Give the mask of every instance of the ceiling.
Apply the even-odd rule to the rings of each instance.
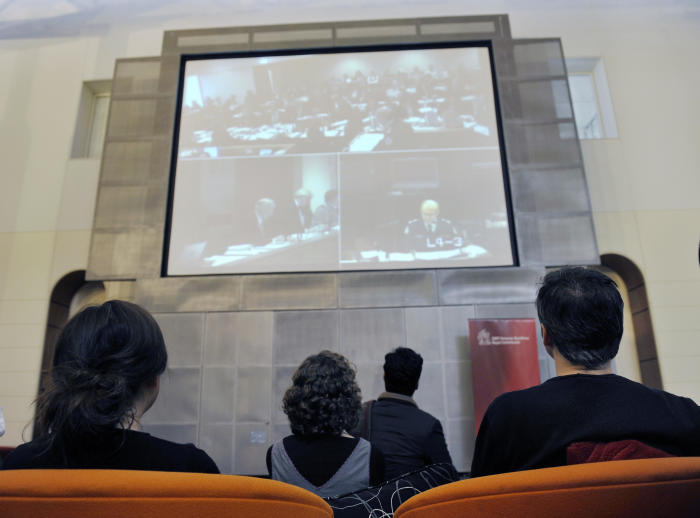
[[[227,21],[236,16],[254,17],[259,19],[272,13],[276,14],[276,21],[284,20],[284,13],[308,14],[310,19],[318,20],[323,19],[323,13],[342,10],[346,19],[349,13],[358,15],[351,18],[366,18],[376,11],[396,13],[393,17],[412,16],[427,16],[440,13],[451,15],[459,13],[466,14],[495,14],[524,9],[599,8],[679,7],[697,12],[699,0],[492,0],[488,2],[481,0],[0,0],[0,39],[14,39],[56,37],[70,37],[102,33],[110,27],[128,20],[130,24],[158,24],[195,15],[213,19],[224,15]]]

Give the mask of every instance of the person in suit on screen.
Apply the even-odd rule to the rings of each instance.
[[[403,233],[406,241],[406,247],[410,250],[420,251],[433,250],[439,250],[445,248],[459,248],[462,244],[462,239],[452,222],[446,219],[440,217],[440,208],[438,202],[430,199],[426,199],[421,203],[420,210],[420,217],[409,221],[405,228]]]

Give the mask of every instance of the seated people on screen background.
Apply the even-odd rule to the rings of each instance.
[[[440,212],[439,205],[436,201],[428,199],[422,202],[420,208],[421,217],[409,221],[404,230],[404,234],[406,241],[406,247],[410,250],[421,251],[440,250],[446,248],[460,248],[463,244],[462,238],[458,233],[456,228],[449,220],[439,217]]]
[[[261,198],[256,203],[254,208],[256,223],[256,231],[253,235],[253,244],[262,245],[269,243],[283,234],[279,221],[279,217],[276,212],[276,203],[270,198]]]
[[[310,203],[312,196],[311,192],[305,188],[301,188],[294,192],[294,213],[292,217],[292,225],[290,233],[302,233],[311,227],[313,215],[310,207]]]
[[[339,203],[338,190],[334,189],[329,189],[324,196],[324,203],[318,206],[314,212],[312,219],[314,227],[318,227],[321,229],[329,229],[335,227],[339,224]]]
[[[617,353],[623,330],[623,302],[613,280],[597,271],[579,267],[562,269],[547,274],[537,296],[537,307],[545,348],[555,362],[557,376],[538,386],[501,395],[491,403],[482,421],[476,442],[471,475],[477,476],[568,464],[567,448],[575,442],[574,450],[583,444],[625,441],[640,441],[643,456],[700,456],[700,408],[692,400],[647,387],[614,374],[611,369],[611,361]]]
[[[135,304],[114,300],[98,306],[86,308],[69,321],[58,338],[49,383],[37,400],[37,438],[16,448],[6,459],[4,469],[42,468],[96,468],[219,473],[218,467],[207,454],[191,444],[179,444],[154,437],[139,430],[139,420],[155,401],[159,391],[159,380],[166,367],[167,353],[162,334],[156,322],[150,314]]]
[[[446,444],[441,424],[439,420],[419,408],[411,396],[417,388],[422,369],[423,360],[421,356],[409,348],[400,347],[385,355],[384,372],[385,392],[380,395],[377,400],[364,403],[359,423],[353,433],[368,440],[384,454],[385,466],[385,478],[390,479],[431,464],[452,462]]]
[[[381,483],[384,476],[384,461],[381,453],[366,440],[352,437],[346,432],[356,425],[361,403],[360,390],[355,381],[355,372],[346,358],[339,354],[328,351],[323,351],[304,360],[292,377],[292,385],[286,392],[283,399],[283,408],[288,417],[293,434],[274,444],[268,449],[266,462],[271,478],[302,487],[323,497],[336,496]]]

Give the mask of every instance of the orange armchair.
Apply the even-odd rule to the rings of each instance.
[[[328,504],[318,496],[301,488],[276,481],[243,476],[145,471],[105,470],[48,470],[12,470],[0,471],[0,515],[4,518],[126,518],[181,518],[186,517],[207,518],[211,517],[222,518],[252,517],[261,518],[332,518],[333,514]]]
[[[508,473],[464,480],[435,488],[410,498],[396,510],[395,518],[441,518],[449,516],[462,516],[472,518],[516,517],[521,518],[615,518],[700,517],[700,457],[675,457],[591,463]]]

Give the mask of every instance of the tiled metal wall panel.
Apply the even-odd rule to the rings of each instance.
[[[171,145],[177,85],[177,74],[164,80],[161,76],[162,72],[175,70],[172,66],[166,67],[160,58],[139,58],[116,61],[109,116],[107,126],[87,273],[87,279],[157,278],[160,274],[166,213]]]
[[[339,345],[338,322],[338,314],[335,310],[328,311],[282,311],[275,314],[274,328],[275,332],[274,341],[274,361],[276,365],[287,365],[294,366],[298,365],[308,356],[325,349],[330,350],[338,350]]]
[[[232,311],[240,308],[240,293],[242,281],[239,277],[182,277],[147,279],[140,279],[136,281],[136,302],[150,311],[158,313],[163,312],[220,311]]]
[[[172,367],[188,367],[201,365],[203,332],[204,326],[204,313],[182,313],[180,314],[153,314],[162,331],[168,348],[168,364]]]
[[[408,308],[404,309],[405,327],[405,345],[419,353],[426,362],[431,361],[439,361],[443,359],[443,354],[441,349],[440,332],[441,325],[440,318],[440,307],[434,307]]]
[[[420,381],[419,388],[414,395],[416,401],[420,408],[432,414],[442,422],[445,422],[446,410],[446,402],[444,382],[445,376],[444,371],[445,367],[442,362],[424,362]],[[378,394],[371,394],[373,398]]]
[[[238,388],[236,394],[236,422],[269,422],[272,410],[271,405],[273,399],[272,390],[272,366],[264,367],[239,367],[237,373],[237,378]]]
[[[440,308],[441,324],[441,337],[442,349],[444,352],[444,359],[448,361],[463,361],[469,359],[469,335],[468,320],[475,317],[475,306],[446,306]]]
[[[534,301],[537,281],[543,271],[536,268],[508,268],[506,269],[488,269],[472,270],[466,269],[442,270],[438,271],[440,303],[446,305],[485,303],[513,303]]]
[[[236,383],[236,369],[232,367],[203,367],[201,398],[201,409],[200,422],[205,424],[218,423],[234,423],[234,395],[240,387],[235,387]]]
[[[446,425],[443,426],[451,455],[456,468],[460,471],[470,471],[476,435],[474,428],[474,420],[470,418],[462,419],[448,419]]]
[[[460,431],[459,426],[473,427],[471,388],[472,367],[469,352],[468,322],[469,318],[532,318],[536,314],[532,302],[515,304],[477,304],[468,306],[344,309],[304,311],[194,313],[155,314],[169,346],[171,365],[163,378],[159,400],[144,418],[145,429],[175,439],[196,426],[195,442],[203,447],[212,445],[212,454],[226,472],[262,474],[260,460],[254,452],[264,451],[278,435],[288,433],[288,424],[282,409],[282,398],[299,363],[307,356],[325,348],[341,352],[355,364],[364,400],[374,398],[384,390],[381,367],[386,353],[398,345],[412,345],[424,358],[424,367],[419,388],[415,395],[420,407],[441,419],[447,431],[448,445],[459,470],[468,470],[472,452],[473,430]],[[540,359],[544,369],[549,367],[540,343]],[[546,369],[541,376],[545,379],[552,375]]]
[[[347,272],[338,274],[339,305],[346,308],[361,307],[409,306],[418,306],[433,305],[437,303],[436,279],[434,270],[355,272]]]
[[[521,265],[532,265],[599,264],[600,260],[595,239],[589,196],[586,186],[581,153],[569,94],[565,63],[559,39],[541,40],[501,40],[494,45],[499,95],[510,180],[516,239]]]
[[[242,277],[242,308],[248,310],[281,309],[308,309],[337,307],[336,274],[282,274],[280,275],[259,275]]]
[[[201,387],[201,368],[170,368],[161,376],[159,397],[142,419],[142,424],[166,424],[197,425],[199,421],[199,410]]]
[[[210,455],[215,462],[222,473],[235,473],[233,465],[233,455],[234,429],[232,425],[224,424],[201,424],[199,432],[199,446]]]
[[[341,341],[340,352],[357,363],[383,363],[385,353],[392,349],[405,344],[405,331],[403,310],[398,309],[365,309],[345,310],[340,313]]]

